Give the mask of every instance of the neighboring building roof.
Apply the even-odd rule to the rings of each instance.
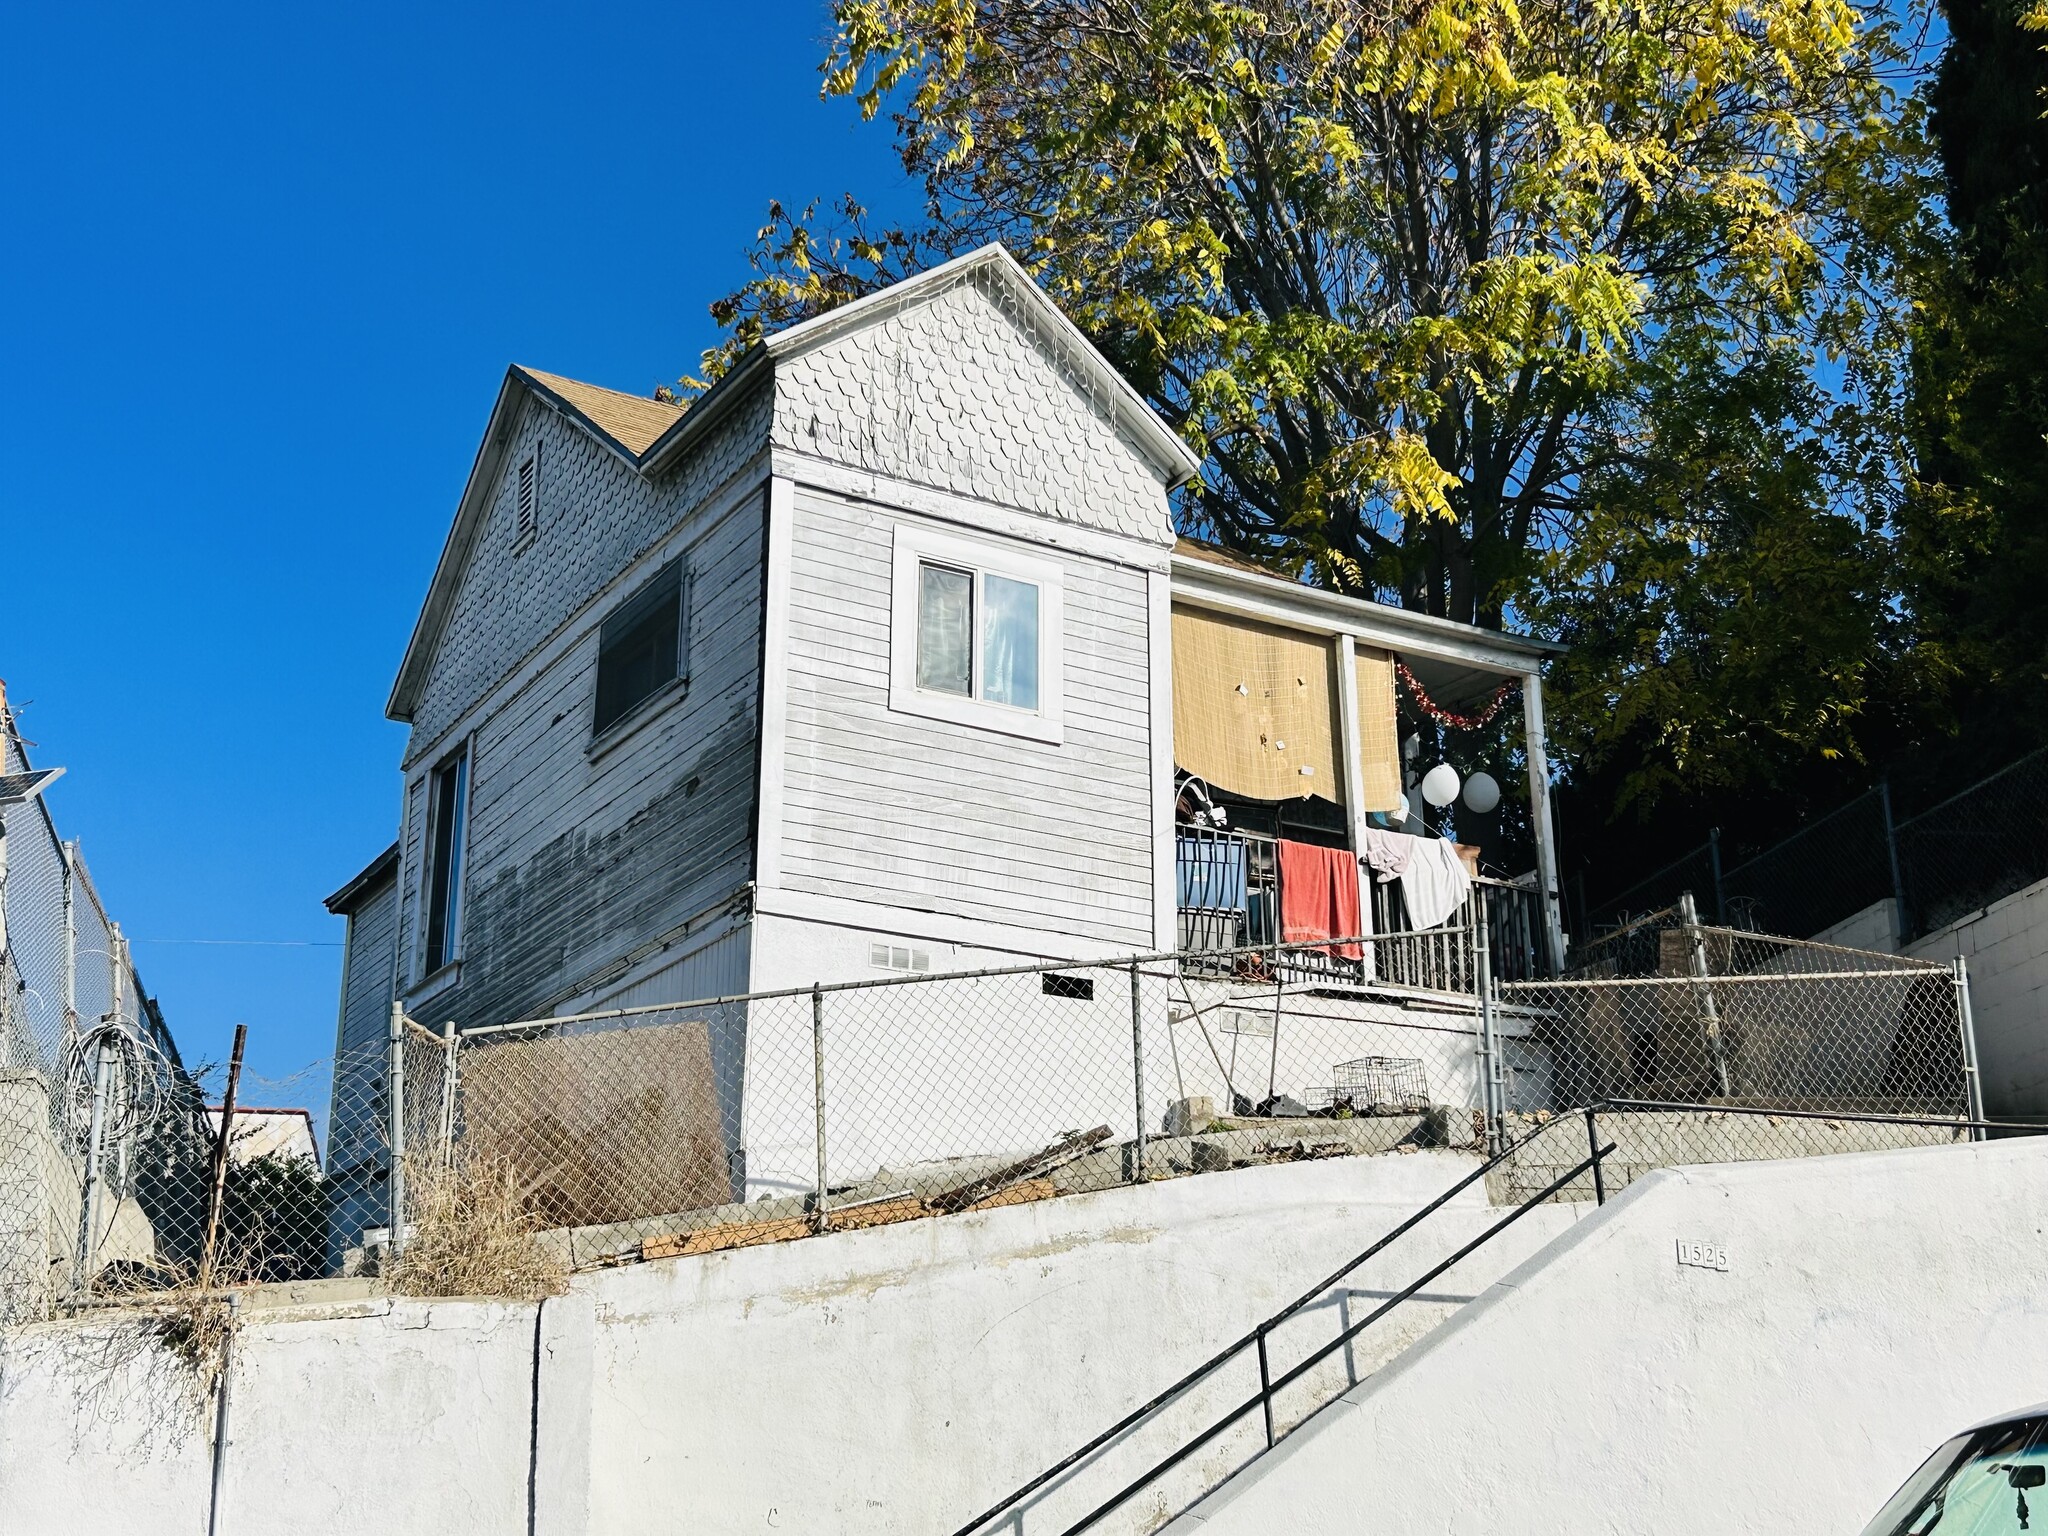
[[[242,1164],[266,1157],[295,1157],[319,1166],[319,1154],[308,1108],[272,1108],[236,1106],[234,1124],[229,1140],[229,1161]],[[211,1134],[218,1136],[223,1106],[210,1104],[205,1110]]]
[[[583,419],[585,423],[638,459],[686,413],[684,406],[604,388],[536,370],[515,366],[512,371]]]
[[[937,296],[957,282],[979,276],[1000,284],[1086,376],[1094,395],[1136,449],[1155,466],[1170,488],[1195,478],[1202,461],[1142,398],[1000,244],[991,244],[774,334],[750,348],[713,387],[689,405],[672,405],[516,366],[508,369],[386,707],[389,718],[409,721],[429,667],[469,549],[510,441],[519,404],[531,394],[576,421],[646,478],[660,474],[772,372],[777,363],[797,358],[827,342]]]
[[[325,899],[324,904],[331,914],[346,916],[353,912],[364,896],[381,886],[394,876],[399,862],[400,845],[395,841],[341,888]]]
[[[1273,576],[1275,572],[1246,557],[1214,545],[1181,536],[1176,538],[1173,553],[1177,556],[1200,560],[1260,575]]]

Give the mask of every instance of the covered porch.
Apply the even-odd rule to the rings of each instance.
[[[1249,988],[1406,994],[1470,1000],[1483,988],[1556,976],[1565,954],[1539,664],[1562,647],[1305,587],[1185,540],[1173,556],[1175,802],[1173,831],[1176,944],[1191,979]],[[1465,776],[1447,761],[1454,740],[1465,759]]]

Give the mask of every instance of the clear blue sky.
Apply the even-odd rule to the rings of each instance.
[[[830,16],[819,0],[719,6],[419,6],[13,6],[0,27],[0,530],[0,667],[40,763],[69,769],[50,797],[62,832],[77,839],[189,1059],[219,1059],[241,1020],[265,1097],[293,1098],[288,1075],[332,1050],[342,925],[320,903],[394,836],[403,732],[382,709],[504,367],[514,361],[633,391],[676,379],[716,337],[705,305],[735,285],[770,196],[794,203],[855,189],[883,209],[911,204],[884,127],[816,96]],[[290,941],[306,947],[175,941]]]

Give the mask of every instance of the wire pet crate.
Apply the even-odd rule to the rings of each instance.
[[[1310,1107],[1347,1110],[1355,1114],[1378,1115],[1417,1113],[1427,1110],[1430,1104],[1426,1074],[1420,1059],[1381,1056],[1369,1056],[1334,1065],[1332,1087],[1310,1091]]]

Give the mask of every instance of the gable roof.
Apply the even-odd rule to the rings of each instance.
[[[604,388],[536,370],[515,366],[511,371],[602,436],[607,437],[636,461],[686,413],[684,406]]]
[[[387,704],[388,718],[410,721],[513,432],[519,406],[531,395],[575,422],[648,479],[655,478],[682,456],[783,362],[935,298],[958,283],[982,278],[999,286],[1050,337],[1137,450],[1159,470],[1169,489],[1195,478],[1203,462],[1140,396],[1002,245],[993,243],[776,333],[751,347],[713,387],[689,405],[673,405],[513,365],[506,374]]]
[[[993,242],[880,290],[772,334],[751,348],[645,456],[648,471],[656,472],[684,450],[726,407],[721,395],[740,396],[753,378],[841,337],[924,303],[958,284],[981,276],[997,284],[1046,330],[1139,450],[1162,472],[1169,490],[1196,477],[1203,462],[1053,301],[1008,250]]]

